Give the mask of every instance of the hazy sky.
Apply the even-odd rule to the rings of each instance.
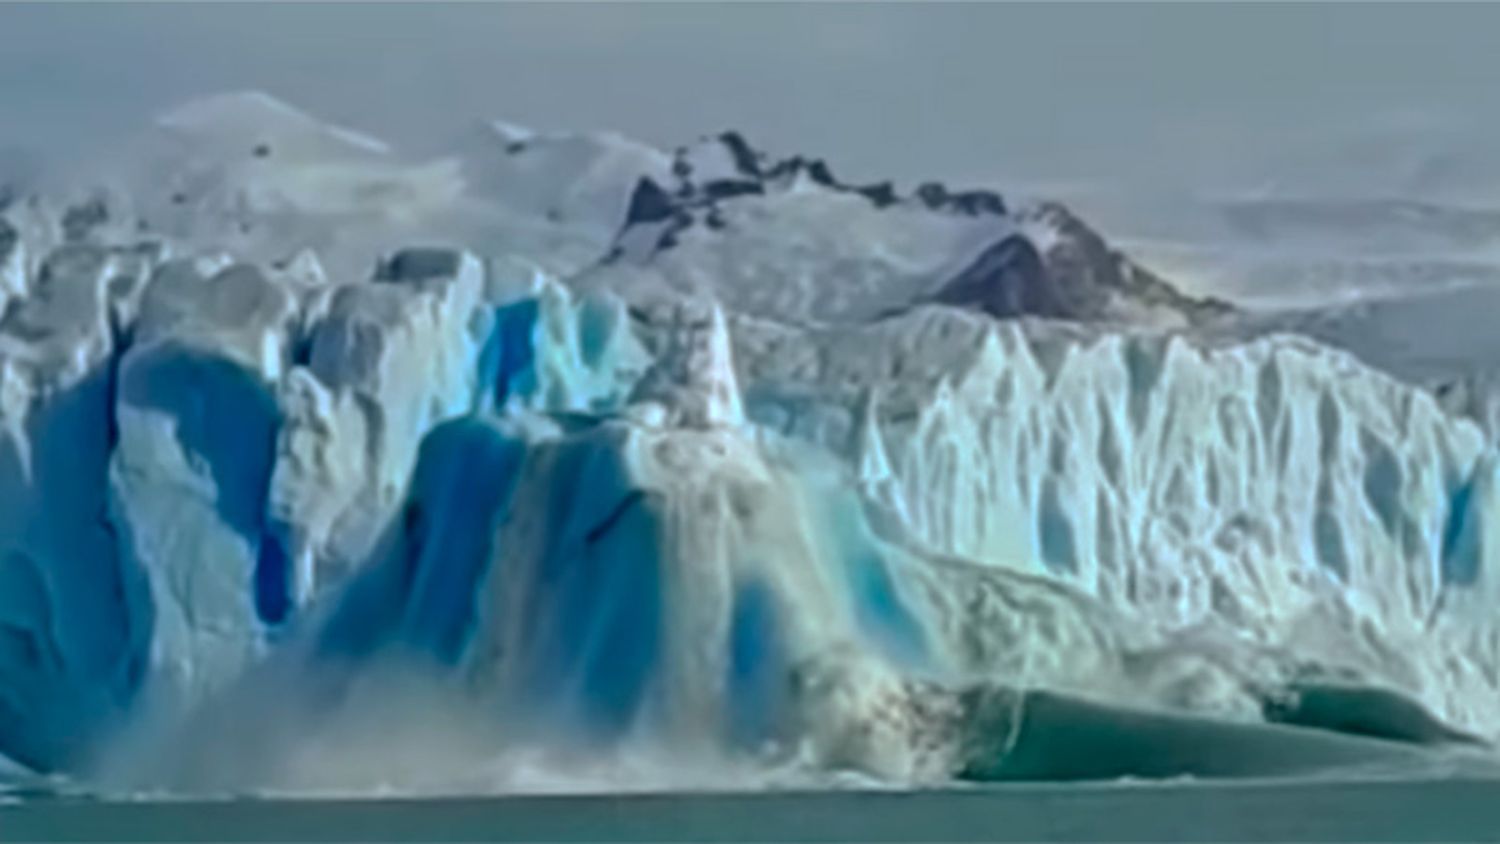
[[[492,116],[546,128],[610,127],[666,146],[724,127],[740,127],[769,147],[826,155],[853,177],[1088,180],[1124,176],[1199,178],[1312,147],[1440,127],[1488,141],[1500,110],[1500,6],[1206,5],[661,4],[341,5],[0,5],[0,142],[53,149],[54,158],[105,147],[178,101],[226,89],[261,88],[315,113],[409,146],[438,143],[476,117]]]

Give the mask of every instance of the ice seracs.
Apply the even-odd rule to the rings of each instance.
[[[0,563],[0,629],[3,633],[0,680],[6,716],[0,739],[9,755],[29,765],[45,768],[86,762],[106,729],[125,718],[148,671],[154,623],[147,581],[120,553],[117,531],[111,521],[108,470],[115,438],[113,402],[117,340],[110,321],[112,281],[123,256],[99,247],[75,245],[50,254],[28,286],[29,296],[10,307],[0,325],[0,407],[5,435],[0,441],[0,537],[6,549]],[[123,267],[136,256],[124,255]]]
[[[674,313],[665,348],[631,393],[630,402],[660,408],[658,413],[647,411],[647,415],[668,426],[695,427],[736,426],[745,423],[740,394],[732,360],[729,335],[723,311],[716,305],[710,305],[693,315],[681,307]]]
[[[650,362],[649,357],[633,334],[624,303],[608,293],[578,296],[545,275],[534,275],[528,293],[516,299],[508,298],[494,310],[492,328],[479,357],[481,392],[476,398],[476,408],[503,411],[524,408],[546,412],[595,411],[617,407],[625,397],[633,380]]]
[[[145,289],[130,348],[120,358],[113,415],[116,439],[111,464],[111,494],[123,561],[142,569],[150,579],[156,616],[153,656],[158,674],[201,694],[235,675],[257,654],[263,620],[283,614],[275,573],[260,570],[267,490],[281,416],[275,389],[289,361],[289,332],[295,321],[297,303],[290,292],[253,267],[232,265],[206,278],[181,261],[159,268]]]
[[[309,583],[345,570],[364,555],[395,503],[412,465],[421,435],[442,420],[472,410],[479,384],[478,358],[488,324],[485,318],[483,268],[471,254],[441,250],[409,250],[386,259],[376,282],[341,286],[330,293],[326,311],[308,330],[306,358],[285,380],[284,402],[289,412],[277,436],[277,457],[270,481],[270,532],[279,558],[302,573],[287,581]]]
[[[0,288],[7,302],[12,298],[24,293],[28,275],[26,246],[22,239],[20,231],[4,219],[0,217]]]

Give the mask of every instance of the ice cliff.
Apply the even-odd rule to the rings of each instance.
[[[491,124],[466,140],[454,163],[404,165],[382,146],[254,97],[199,103],[165,121],[211,207],[236,214],[183,216],[169,232],[141,231],[139,209],[75,216],[69,233],[38,199],[6,208],[0,244],[0,752],[35,768],[97,771],[165,711],[194,739],[140,767],[175,784],[286,782],[287,760],[408,672],[481,714],[486,743],[613,747],[646,741],[919,782],[949,778],[1243,773],[1358,762],[1375,734],[1381,759],[1421,742],[1472,742],[1499,734],[1500,632],[1495,626],[1497,452],[1477,425],[1446,412],[1434,397],[1307,339],[1280,335],[1229,341],[1203,329],[1229,308],[1186,296],[1128,262],[1059,207],[1012,210],[994,193],[846,185],[815,160],[772,161],[732,133],[666,155],[612,136],[551,135]],[[1172,771],[1134,750],[1103,766],[1099,723],[1180,748],[1213,737]],[[414,238],[448,219],[475,247],[397,246],[351,272],[367,245],[391,229]],[[444,210],[403,229],[406,189],[366,193],[368,181],[407,186]]]

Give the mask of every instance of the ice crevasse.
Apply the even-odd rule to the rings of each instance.
[[[298,707],[334,707],[364,673],[393,662],[423,665],[493,713],[498,730],[607,743],[648,736],[748,751],[809,746],[818,763],[899,778],[1005,773],[997,758],[1030,752],[1015,728],[1023,689],[1087,697],[1035,698],[1035,706],[1131,705],[1159,715],[1259,725],[1286,691],[1313,678],[1394,691],[1458,734],[1494,735],[1498,655],[1492,611],[1496,455],[1475,425],[1444,414],[1431,397],[1310,342],[1277,336],[1218,348],[1172,334],[1097,334],[1055,325],[1005,322],[937,305],[846,327],[786,327],[691,305],[663,317],[451,250],[401,250],[364,283],[330,284],[311,256],[270,268],[146,249],[69,245],[35,262],[0,326],[0,752],[35,768],[85,769],[152,706],[213,706],[241,687],[283,685]]]

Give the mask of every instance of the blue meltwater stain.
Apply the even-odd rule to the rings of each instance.
[[[408,569],[409,594],[404,628],[407,641],[447,664],[459,660],[473,632],[476,614],[475,605],[484,577],[498,556],[493,540],[496,522],[507,512],[526,451],[526,446],[480,418],[465,418],[441,425],[424,442],[410,497],[402,513],[404,540],[404,564]]]
[[[618,736],[632,724],[644,701],[660,664],[665,610],[658,525],[645,492],[632,488],[614,444],[596,441],[567,445],[557,457],[548,509],[552,519],[532,583],[533,593],[526,609],[525,638],[531,645],[525,686],[532,703],[598,737]]]
[[[1442,536],[1441,553],[1441,576],[1444,584],[1471,585],[1479,578],[1479,556],[1471,541],[1465,541],[1473,516],[1472,511],[1475,480],[1471,477],[1455,489],[1450,497],[1447,516]]]
[[[858,500],[850,494],[837,494],[834,501],[825,511],[829,528],[833,535],[832,547],[841,561],[860,629],[891,658],[909,665],[923,664],[928,657],[925,633],[902,599],[891,574],[890,566]]]
[[[318,638],[318,656],[342,662],[360,662],[387,645],[400,644],[450,666],[462,660],[477,623],[477,605],[485,578],[502,555],[492,541],[496,524],[508,513],[527,450],[526,444],[489,420],[476,416],[457,419],[438,426],[423,441],[407,500],[394,516],[368,567],[348,584]]]
[[[292,562],[285,550],[279,537],[268,531],[262,534],[253,577],[254,606],[261,620],[270,625],[281,625],[290,616],[293,605],[292,574]]]
[[[781,710],[788,668],[775,594],[764,583],[754,581],[738,586],[735,595],[729,632],[725,709],[729,738],[735,745],[753,748],[774,737]]]
[[[478,366],[480,387],[476,396],[476,409],[502,408],[512,395],[528,396],[537,389],[537,381],[534,369],[539,315],[539,302],[533,297],[495,309],[493,327],[480,352]]]
[[[898,595],[885,561],[872,551],[858,556],[850,562],[850,575],[855,596],[857,614],[862,630],[884,648],[888,656],[908,664],[922,663],[926,658],[925,638],[922,630]]]

